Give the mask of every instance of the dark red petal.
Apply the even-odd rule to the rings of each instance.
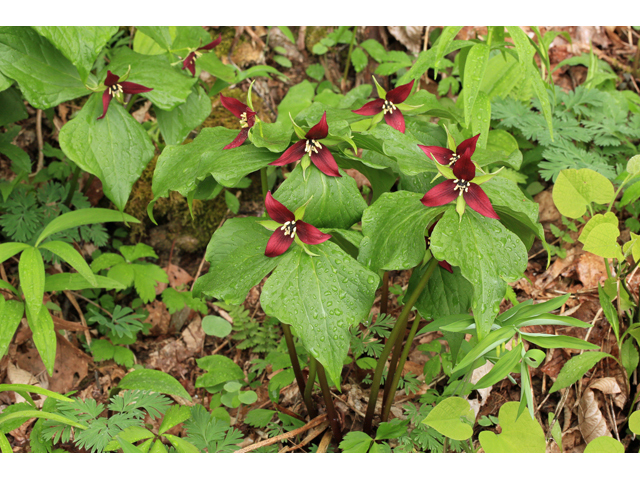
[[[318,153],[310,153],[310,158],[316,167],[327,176],[336,177],[341,177],[339,171],[338,166],[333,156],[326,146],[322,145],[322,149],[318,150]]]
[[[444,205],[456,199],[459,194],[457,190],[454,190],[455,185],[453,180],[446,180],[446,181],[430,189],[420,201],[427,207],[432,207]]]
[[[111,93],[110,95],[109,90],[105,90],[103,93],[102,97],[103,109],[103,114],[99,117],[96,119],[103,119],[105,116],[107,112],[110,102],[112,98]]]
[[[448,165],[454,153],[450,149],[442,147],[436,146],[428,146],[418,145],[423,151],[430,159],[435,159],[439,163],[443,165]]]
[[[464,199],[469,206],[478,213],[488,218],[499,219],[499,217],[494,210],[488,197],[479,185],[470,182],[468,191],[464,195]]]
[[[120,83],[124,93],[129,94],[135,94],[148,92],[153,90],[153,88],[149,88],[139,84],[131,82],[125,81]]]
[[[324,242],[331,238],[331,235],[323,233],[315,227],[299,219],[296,223],[296,232],[299,238],[303,243],[313,245],[319,244]]]
[[[195,59],[194,61],[195,54],[194,52],[190,52],[184,60],[182,69],[188,69],[192,76],[195,76]]]
[[[453,273],[453,271],[451,265],[446,261],[439,261],[438,263],[440,267],[441,267],[451,273]]]
[[[351,112],[361,115],[375,115],[381,112],[384,104],[384,99],[376,99],[367,103],[362,107],[360,109],[354,110]]]
[[[294,238],[288,235],[285,235],[284,231],[280,228],[279,228],[273,232],[268,241],[265,251],[265,255],[268,257],[275,257],[280,255],[286,252],[286,251],[293,242]]]
[[[328,125],[326,119],[326,111],[325,111],[320,122],[311,128],[308,132],[305,137],[308,139],[317,139],[315,140],[326,138],[328,134]]]
[[[278,223],[283,224],[289,221],[295,220],[294,214],[281,203],[272,197],[271,192],[268,192],[265,201],[265,205],[267,212],[271,219]]]
[[[248,106],[234,98],[228,97],[223,96],[225,95],[220,94],[220,100],[224,108],[228,110],[237,118],[241,118],[242,114],[249,111]]]
[[[469,181],[475,178],[475,174],[476,170],[475,164],[471,161],[470,156],[470,151],[468,148],[455,163],[453,166],[453,172],[456,178],[464,180]]]
[[[398,104],[404,102],[410,94],[415,80],[413,80],[408,84],[402,85],[395,88],[389,91],[386,95],[386,99],[394,104]]]
[[[204,46],[200,48],[197,49],[199,50],[210,50],[214,48],[219,44],[221,43],[221,33],[218,38],[215,40]]]
[[[387,124],[402,133],[405,133],[405,125],[404,118],[402,113],[399,109],[395,109],[390,113],[386,113],[384,116]]]
[[[306,140],[300,140],[290,147],[276,160],[270,163],[270,165],[282,166],[296,161],[301,159],[305,155],[305,150]]]
[[[470,156],[472,156],[475,151],[476,145],[480,134],[465,140],[459,144],[456,150],[456,154],[461,155],[468,149],[470,150]]]
[[[247,108],[247,123],[249,128],[253,127],[255,124],[255,120],[256,112],[252,111],[251,109]]]
[[[242,128],[237,136],[230,144],[226,145],[223,149],[229,149],[241,146],[248,137],[249,128]]]
[[[115,75],[110,71],[108,71],[107,74],[104,84],[106,85],[104,86],[112,86],[118,83],[119,77]]]

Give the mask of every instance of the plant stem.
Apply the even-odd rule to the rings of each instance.
[[[389,382],[389,374],[387,380],[390,385],[390,390],[383,406],[383,412],[381,418],[383,422],[387,421],[393,401],[402,372],[405,363],[407,358],[421,318],[419,314],[416,314],[409,334],[395,371],[395,373],[391,382]],[[399,350],[399,344],[395,346]]]
[[[268,192],[268,184],[267,167],[263,167],[260,171],[261,175],[261,182],[263,198],[265,200]]]
[[[444,438],[443,445],[443,453],[447,453],[448,447],[448,437],[445,436]]]
[[[380,386],[380,382],[386,361],[390,353],[392,348],[401,332],[404,333],[408,316],[411,310],[428,282],[430,277],[437,266],[437,262],[432,258],[429,262],[428,266],[418,284],[405,305],[387,341],[378,361],[374,375],[367,410],[364,421],[363,430],[368,435],[371,431],[372,422],[379,390]]]
[[[133,94],[133,95],[129,100],[127,103],[126,108],[127,112],[131,112],[130,111],[134,103],[136,102],[139,95],[137,94]]]
[[[381,301],[380,306],[380,314],[387,314],[388,310],[388,306],[389,284],[389,271],[384,271],[382,283]]]
[[[349,48],[348,53],[345,70],[343,76],[343,82],[346,82],[351,61],[351,57],[355,42],[356,35],[356,31],[357,27],[354,27],[353,33]]]
[[[86,196],[87,193],[95,178],[95,176],[94,174],[90,174],[90,175],[85,183],[83,188],[82,190],[82,194]]]
[[[80,167],[76,165],[70,183],[70,188],[66,198],[64,202],[64,205],[70,208],[73,197],[78,184],[78,179],[80,172]]]
[[[317,363],[316,358],[310,357],[309,370],[309,374],[307,379],[306,386],[304,392],[304,400],[306,405],[313,404],[312,398],[311,396],[316,376],[317,367]]]
[[[298,359],[292,334],[289,325],[281,323],[287,345],[288,350],[292,366],[301,396],[303,396],[306,388],[306,385],[302,373]],[[307,403],[305,398],[305,404],[310,416],[315,416],[317,412],[312,402]]]
[[[326,406],[327,414],[331,427],[334,440],[339,443],[342,439],[340,423],[333,402],[323,366],[318,362],[316,362],[317,366],[318,379],[321,387],[323,396]]]

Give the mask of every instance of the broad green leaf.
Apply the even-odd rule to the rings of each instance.
[[[0,392],[9,391],[13,391],[21,394],[24,398],[30,398],[27,393],[33,393],[37,394],[41,396],[45,396],[50,397],[56,400],[71,403],[69,402],[73,402],[73,399],[52,391],[43,388],[38,386],[22,384],[0,384]]]
[[[636,155],[629,159],[626,169],[630,175],[636,175],[640,173],[640,155]]]
[[[98,287],[97,282],[91,269],[82,256],[70,244],[60,241],[51,241],[40,245],[40,248],[48,250],[58,256],[74,268],[81,275],[87,280],[92,287]]]
[[[65,213],[57,217],[48,224],[37,239],[36,247],[46,238],[54,234],[68,229],[91,224],[111,222],[123,222],[140,223],[140,221],[131,215],[113,210],[101,208],[93,208],[89,209],[83,209]]]
[[[625,243],[623,247],[623,251],[625,256],[632,255],[634,262],[640,262],[640,236],[630,231],[631,240]]]
[[[471,48],[468,54],[465,65],[463,80],[465,123],[471,127],[472,115],[474,111],[474,107],[489,60],[490,47],[482,43],[478,43]]]
[[[216,127],[203,129],[193,142],[183,145],[166,147],[158,159],[154,175],[152,188],[155,198],[168,196],[169,191],[178,191],[181,195],[185,196],[192,190],[196,188],[196,182],[211,175],[221,184],[226,187],[233,187],[246,175],[268,165],[279,157],[278,154],[269,152],[251,145],[245,145],[223,151],[223,147],[232,142],[237,135],[238,130],[230,130],[223,127]]]
[[[634,411],[629,418],[629,428],[634,434],[639,435],[640,435],[640,411]]]
[[[340,169],[341,177],[328,177],[313,165],[306,170],[306,180],[301,167],[295,168],[275,193],[274,197],[293,212],[310,200],[305,211],[304,221],[318,228],[332,227],[346,229],[350,228],[353,224],[359,221],[367,205],[357,187],[355,180]]]
[[[516,334],[516,330],[511,327],[503,327],[493,331],[480,340],[477,345],[473,347],[455,367],[452,371],[452,374],[465,368],[471,365],[479,358],[496,347],[510,340]]]
[[[226,320],[218,316],[214,315],[206,315],[202,320],[202,328],[205,334],[218,337],[223,338],[230,334],[232,329],[232,325]]]
[[[473,160],[481,167],[489,165],[496,166],[503,165],[518,170],[522,164],[523,156],[519,148],[517,140],[509,133],[504,130],[492,130],[488,132],[487,138],[486,148],[480,146],[480,143],[473,156]]]
[[[552,196],[555,204],[561,214],[571,218],[578,218],[584,215],[590,203],[607,204],[613,200],[615,195],[613,186],[609,180],[599,173],[589,169],[567,169],[560,172],[555,183]]]
[[[33,340],[48,373],[52,376],[53,372],[56,355],[56,337],[54,327],[53,320],[47,308],[42,306],[37,317],[33,316],[28,308],[26,314],[27,320],[33,336]]]
[[[128,369],[133,367],[135,363],[135,358],[133,352],[129,348],[123,347],[116,345],[114,348],[113,360],[119,365],[125,366]]]
[[[118,26],[34,26],[33,28],[41,35],[50,41],[77,69],[83,82],[86,82],[95,61],[102,50],[108,41],[118,30]]]
[[[640,357],[637,350],[635,346],[635,339],[631,338],[627,338],[627,339],[622,345],[620,353],[621,358],[621,362],[626,371],[627,375],[629,379],[636,369],[640,361]]]
[[[166,145],[176,145],[182,143],[191,131],[202,124],[211,113],[211,100],[200,86],[193,88],[185,103],[177,106],[172,111],[166,111],[159,108],[155,111],[159,127]]]
[[[222,355],[211,355],[197,359],[197,363],[199,367],[208,372],[196,379],[196,388],[200,388],[213,387],[227,382],[244,378],[244,374],[241,368],[230,359]]]
[[[499,311],[499,305],[506,292],[506,283],[518,280],[527,266],[527,253],[520,239],[512,232],[506,229],[499,221],[481,216],[468,207],[460,220],[454,208],[449,207],[434,229],[431,239],[431,251],[438,260],[447,260],[451,265],[460,267],[463,275],[474,287],[472,309],[476,319],[480,338],[488,333],[495,317]]]
[[[510,55],[495,55],[489,59],[489,63],[482,82],[481,91],[485,92],[491,100],[497,97],[504,99],[523,78],[523,71],[522,67],[516,59]]]
[[[61,130],[59,135],[61,148],[70,159],[84,170],[97,176],[102,182],[105,195],[122,211],[126,204],[133,185],[153,156],[155,150],[146,131],[117,101],[112,101],[104,119],[96,120],[102,113],[101,95],[93,94],[76,117],[67,123]]]
[[[625,190],[623,195],[620,201],[620,205],[621,207],[633,202],[637,201],[640,197],[640,182],[636,182],[630,186]]]
[[[272,271],[287,254],[277,257],[271,258],[264,255],[267,242],[272,233],[257,222],[255,217],[228,219],[222,227],[215,232],[207,248],[205,257],[210,263],[209,271],[206,275],[199,277],[194,286],[194,295],[206,294],[223,300],[231,304],[239,304],[243,302],[249,290],[260,282],[268,273]]]
[[[183,438],[168,434],[164,434],[164,437],[168,439],[172,444],[175,448],[178,453],[200,453],[199,449]]]
[[[0,425],[18,418],[43,418],[51,420],[78,428],[85,431],[88,427],[79,423],[69,419],[62,415],[55,413],[37,410],[28,410],[24,411],[16,412],[4,415],[0,415]]]
[[[594,228],[599,225],[606,224],[614,225],[617,231],[618,224],[618,220],[616,216],[613,212],[608,212],[604,214],[597,214],[592,217],[586,224],[583,228],[581,233],[578,239],[580,242],[585,243]]]
[[[150,390],[159,393],[181,397],[187,400],[192,401],[191,397],[181,384],[174,378],[168,374],[158,370],[142,369],[131,371],[123,377],[118,386],[122,389],[131,389]]]
[[[586,224],[582,233],[579,238],[583,245],[584,250],[605,258],[615,258],[620,262],[623,258],[622,251],[619,244],[617,243],[617,239],[620,234],[618,227],[618,220],[613,212],[608,212],[605,216],[597,214]]]
[[[486,374],[475,384],[474,389],[480,389],[489,387],[500,381],[513,371],[522,359],[523,347],[521,342],[511,350],[502,355],[488,373]]]
[[[13,451],[11,445],[5,435],[6,434],[0,434],[0,452],[3,453],[13,453]]]
[[[115,353],[115,349],[114,345],[107,340],[103,339],[93,339],[91,346],[91,353],[94,359],[94,361],[99,362],[113,359]]]
[[[12,85],[13,81],[5,76],[1,73],[0,74],[0,92],[2,92],[9,88]]]
[[[44,292],[45,274],[42,256],[38,249],[34,247],[28,247],[22,252],[18,267],[21,287],[25,298],[26,309],[30,313],[32,318],[38,319],[42,305]]]
[[[171,27],[163,26],[136,26],[137,30],[152,39],[161,47],[166,51],[170,50],[173,40],[175,36],[175,30],[173,37],[170,31]],[[135,44],[135,38],[134,41]]]
[[[109,65],[109,69],[116,75],[124,75],[131,64],[131,69],[128,81],[140,84],[153,90],[139,95],[151,100],[157,108],[169,111],[184,103],[192,92],[192,86],[196,83],[196,79],[185,75],[176,67],[171,66],[171,62],[167,57],[160,55],[144,55],[125,48],[120,48],[113,53],[112,61]]]
[[[111,441],[104,449],[105,452],[110,452],[118,450],[121,446],[118,440],[120,440],[124,440],[130,444],[137,442],[144,439],[154,438],[155,436],[152,432],[143,427],[133,425],[119,432],[117,436],[119,438]]]
[[[290,124],[290,117],[295,118],[298,114],[300,112],[311,105],[315,92],[315,84],[305,80],[300,83],[291,87],[278,106],[278,115],[276,123],[281,123]]]
[[[537,333],[528,333],[526,334],[521,332],[520,336],[530,342],[544,348],[562,348],[585,349],[585,350],[592,349],[598,349],[598,346],[577,338],[569,336]]]
[[[201,68],[216,77],[228,83],[238,83],[241,81],[236,79],[236,70],[230,65],[226,65],[216,56],[215,52],[208,52],[210,53],[205,53],[197,60],[196,66]]]
[[[0,27],[0,72],[8,77],[17,81],[26,100],[35,108],[48,109],[65,101],[77,98],[88,94],[77,70],[68,59],[47,40],[29,27],[10,27]]]
[[[592,440],[585,448],[584,453],[625,453],[625,447],[619,441],[607,436],[601,436]]]
[[[608,354],[603,352],[584,352],[579,355],[574,356],[565,363],[557,377],[556,381],[549,392],[553,393],[569,386],[577,381],[589,370],[597,363],[605,357],[615,358]]]
[[[536,420],[527,415],[523,415],[517,416],[519,406],[518,402],[508,402],[501,407],[499,414],[499,424],[502,430],[502,434],[497,434],[487,431],[480,432],[479,439],[481,445],[486,453],[544,453],[546,449],[545,435],[541,427]]]
[[[426,247],[425,237],[427,228],[447,207],[426,208],[420,201],[423,195],[404,191],[384,194],[372,205],[365,210],[362,217],[362,229],[364,237],[360,245],[359,261],[376,273],[379,269],[390,270],[404,270],[415,266],[424,258]]]
[[[55,291],[60,292],[66,290],[80,290],[94,288],[94,285],[90,283],[86,278],[79,274],[75,273],[61,273],[52,275],[46,277],[44,291],[47,292],[51,292]],[[97,287],[102,289],[111,290],[111,289],[120,290],[126,288],[126,286],[114,279],[98,275],[94,275]]]
[[[363,432],[355,431],[347,433],[341,442],[339,448],[343,450],[344,453],[367,453],[370,447],[373,442],[373,440],[370,436]]]
[[[473,430],[472,426],[475,420],[475,415],[469,403],[466,399],[458,397],[448,397],[434,407],[426,418],[421,422],[433,428],[443,435],[449,438],[460,441],[467,440],[473,434]]]
[[[409,422],[408,420],[401,421],[400,419],[395,419],[390,422],[382,422],[378,427],[376,434],[376,440],[385,440],[399,438],[407,433],[407,426]]]
[[[620,323],[617,311],[612,304],[612,299],[601,286],[598,282],[598,290],[599,300],[601,307],[606,318],[614,332],[616,338],[619,343],[620,337]]]
[[[191,412],[190,407],[186,406],[177,405],[173,405],[165,414],[161,425],[160,425],[158,433],[161,435],[171,428],[185,421],[191,417]]]
[[[24,310],[24,304],[18,301],[10,300],[5,301],[4,297],[0,295],[0,359],[4,356],[23,316]]]
[[[4,407],[2,414],[7,415],[14,412],[23,411],[36,411],[35,407],[25,402],[23,403],[17,403],[10,405]],[[0,434],[7,434],[23,425],[28,419],[24,417],[20,418],[17,418],[12,421],[4,423],[0,429]]]
[[[283,152],[290,145],[293,129],[291,125],[284,122],[278,123],[266,123],[260,120],[254,127],[249,130],[249,140],[257,147],[262,148],[266,148],[270,151],[276,153]]]
[[[16,242],[8,242],[0,244],[0,263],[4,262],[8,259],[17,254],[30,247],[30,245],[22,243]]]
[[[26,110],[22,96],[16,88],[12,88],[4,89],[0,88],[0,126],[4,126],[24,119],[28,118],[28,114]]]
[[[154,250],[151,246],[142,243],[138,243],[134,246],[120,246],[119,250],[123,257],[129,262],[133,262],[138,259],[146,257],[158,258]]]
[[[340,373],[349,348],[349,328],[360,323],[367,315],[372,305],[378,282],[377,275],[367,270],[351,257],[331,242],[306,246],[315,256],[309,256],[303,249],[296,247],[286,255],[264,285],[260,301],[266,314],[274,316],[284,323],[292,325],[310,354],[325,367],[334,384],[339,385]]]
[[[483,148],[486,146],[489,132],[491,117],[491,105],[489,97],[483,91],[478,91],[476,100],[473,105],[471,113],[471,127],[472,135],[480,134],[478,141],[478,147]]]
[[[433,319],[456,314],[467,313],[472,305],[473,287],[462,275],[458,267],[453,267],[453,274],[439,266],[434,271],[426,286],[418,298],[415,307],[424,319]],[[413,270],[407,290],[405,295],[410,295],[427,267],[425,264]]]
[[[129,266],[133,268],[134,276],[134,286],[140,297],[143,301],[150,303],[155,299],[156,295],[155,291],[158,283],[168,283],[169,281],[167,273],[157,265],[151,264],[134,264]]]

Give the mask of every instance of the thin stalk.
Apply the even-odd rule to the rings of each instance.
[[[82,190],[82,194],[85,195],[88,193],[89,189],[93,182],[95,178],[95,176],[94,174],[90,174],[90,175],[85,183],[83,188]]]
[[[410,331],[395,371],[393,379],[390,383],[390,390],[385,402],[383,405],[383,412],[381,418],[383,422],[387,421],[390,411],[400,378],[402,374],[403,368],[407,358],[421,318],[419,314],[416,314]]]
[[[263,167],[260,171],[261,175],[261,182],[263,198],[265,200],[268,192],[268,184],[267,167]]]
[[[307,379],[306,386],[304,392],[304,398],[305,404],[313,404],[312,398],[311,396],[316,376],[317,368],[317,362],[315,358],[311,357],[309,365],[309,374]]]
[[[406,330],[407,321],[405,321],[404,325],[400,326],[400,330],[403,334],[399,335],[394,345],[393,352],[391,357],[384,387],[383,400],[382,404],[385,405],[391,391],[391,387],[394,376],[396,372],[396,369],[402,348],[402,344],[404,340],[404,334]]]
[[[133,105],[137,100],[137,99],[139,96],[139,94],[133,94],[132,96],[127,103],[126,108],[127,112],[131,112],[130,111]]]
[[[306,385],[302,373],[298,359],[292,334],[289,325],[281,323],[287,345],[287,347],[294,372],[301,396],[303,396],[306,388]],[[312,402],[310,404],[304,401],[310,416],[315,416],[316,410]]]
[[[447,453],[448,449],[448,437],[445,436],[444,438],[443,445],[443,453]]]
[[[353,33],[349,48],[348,53],[345,70],[343,76],[343,82],[346,82],[347,77],[351,60],[351,57],[355,42],[356,34],[356,27],[354,27]]]
[[[336,412],[327,380],[323,366],[318,362],[316,362],[317,366],[318,379],[321,387],[323,396],[326,406],[327,414],[333,434],[333,437],[339,444],[342,439],[341,429],[338,417]]]
[[[64,206],[70,207],[71,205],[72,199],[78,184],[78,179],[80,172],[80,167],[76,165],[75,169],[72,176],[70,184],[70,189],[64,202]]]
[[[387,341],[378,361],[374,375],[367,410],[364,421],[363,431],[370,434],[377,399],[380,386],[380,382],[386,361],[390,353],[392,348],[401,332],[404,333],[406,326],[406,321],[410,312],[429,280],[438,263],[433,259],[430,259],[428,267],[419,282],[417,286],[406,303]]]
[[[389,271],[384,271],[382,283],[381,301],[380,306],[380,314],[388,314],[388,306],[389,284]]]

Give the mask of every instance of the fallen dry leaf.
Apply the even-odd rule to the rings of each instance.
[[[409,50],[414,53],[418,53],[422,50],[424,26],[389,26],[387,28],[392,35]]]
[[[187,327],[182,333],[182,339],[190,353],[195,354],[201,352],[204,346],[205,334],[202,328],[202,320],[198,315]]]
[[[612,437],[605,420],[600,410],[596,396],[591,388],[587,388],[583,394],[579,404],[578,416],[579,428],[584,439],[587,444],[597,437],[604,436]]]
[[[620,387],[617,382],[615,378],[611,377],[603,377],[605,378],[600,378],[590,384],[589,388],[593,389],[597,389],[606,394],[610,394],[611,395],[620,393],[621,391]]]
[[[584,252],[579,257],[576,263],[576,271],[578,279],[583,285],[585,289],[595,288],[603,282],[607,277],[606,269],[604,261],[602,257],[593,254],[589,252]]]
[[[40,385],[36,377],[29,372],[16,366],[9,362],[7,369],[7,383],[12,384]],[[15,398],[15,403],[22,403],[27,401],[22,396],[14,392]]]
[[[158,300],[154,300],[153,303],[145,305],[145,309],[150,313],[147,319],[151,324],[150,334],[157,336],[165,334],[169,331],[171,317],[164,303]]]

